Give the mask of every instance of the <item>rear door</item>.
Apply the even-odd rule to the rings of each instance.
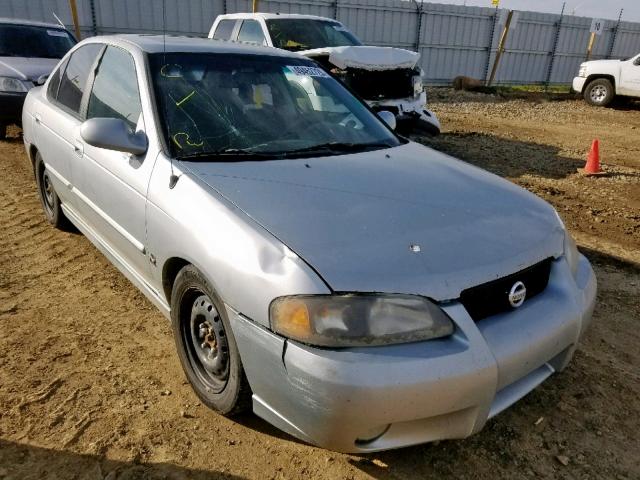
[[[109,245],[126,265],[147,280],[149,267],[145,250],[146,234],[145,213],[147,188],[155,159],[153,154],[139,156],[92,146],[83,142],[83,159],[74,175],[76,188],[82,201],[82,216]],[[96,67],[94,76],[89,81],[89,90],[83,103],[87,118],[115,118],[124,120],[132,131],[145,131],[145,117],[142,111],[139,82],[138,68],[132,55],[124,49],[108,45]]]
[[[48,169],[52,174],[55,189],[64,204],[73,208],[76,204],[76,199],[72,192],[74,170],[82,158],[82,146],[80,141],[78,128],[82,121],[81,102],[92,69],[104,45],[97,43],[92,43],[83,46],[74,51],[52,74],[46,92],[47,102],[39,105],[34,113],[36,125],[35,134],[35,142]]]
[[[621,66],[621,77],[618,94],[639,97],[640,97],[640,55],[633,59],[622,63]]]

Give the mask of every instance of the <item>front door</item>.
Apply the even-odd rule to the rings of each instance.
[[[619,94],[637,97],[640,97],[640,54],[634,58],[621,64],[621,74]]]
[[[134,271],[142,280],[148,282],[150,270],[146,249],[146,228],[145,213],[147,189],[155,157],[144,155],[138,156],[92,146],[83,142],[83,160],[74,174],[74,182],[82,202],[82,217],[102,238],[129,269]],[[136,65],[133,57],[126,50],[110,45],[105,50],[96,68],[93,82],[89,81],[91,89],[85,97],[86,118],[116,118],[124,120],[133,131],[145,131],[145,120],[142,112]]]

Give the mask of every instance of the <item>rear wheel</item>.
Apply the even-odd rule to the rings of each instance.
[[[37,152],[35,159],[35,172],[37,188],[45,216],[48,222],[58,229],[66,230],[69,229],[70,225],[62,210],[60,200],[54,188],[51,178],[51,174],[47,170],[39,152]]]
[[[583,95],[587,103],[594,106],[606,106],[611,103],[615,96],[613,85],[608,79],[602,78],[598,78],[589,83],[584,90]]]
[[[212,288],[204,276],[193,265],[188,265],[179,272],[174,283],[171,299],[171,313],[174,336],[180,360],[186,375],[195,392],[204,404],[224,415],[231,416],[242,412],[250,408],[251,392],[243,368],[236,342],[232,332],[223,302]]]

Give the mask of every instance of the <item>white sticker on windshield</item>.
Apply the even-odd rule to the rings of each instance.
[[[67,33],[63,31],[57,30],[47,30],[47,34],[50,36],[65,37],[67,37]]]
[[[322,69],[317,67],[299,66],[287,66],[287,68],[297,75],[301,76],[305,76],[327,78],[331,77]]]
[[[337,25],[333,25],[333,28],[337,31],[343,32],[347,31],[346,27],[342,26],[344,25],[339,25],[335,24]]]

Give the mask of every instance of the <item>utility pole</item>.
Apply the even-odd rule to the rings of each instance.
[[[79,42],[82,38],[81,37],[81,32],[78,17],[77,7],[76,0],[69,0],[69,4],[71,12],[72,19],[74,26],[77,39]]]
[[[510,10],[507,16],[506,22],[501,35],[496,56],[490,76],[486,86],[490,86],[494,80],[501,57],[504,51],[506,42],[514,11]]]

